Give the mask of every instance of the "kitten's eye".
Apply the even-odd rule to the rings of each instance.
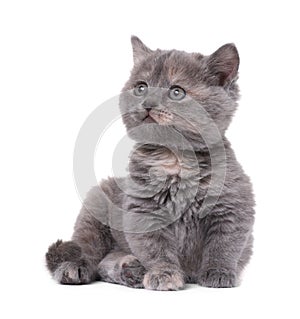
[[[144,82],[140,82],[135,86],[134,90],[134,94],[137,96],[141,96],[146,94],[148,90],[148,85]]]
[[[170,88],[169,93],[169,95],[170,99],[180,101],[178,100],[182,100],[186,95],[186,94],[185,90],[181,88],[176,86],[177,87],[174,87]]]

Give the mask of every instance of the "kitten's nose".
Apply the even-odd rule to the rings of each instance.
[[[157,100],[155,99],[154,99],[149,98],[145,100],[142,104],[143,108],[149,112],[151,109],[158,106]]]

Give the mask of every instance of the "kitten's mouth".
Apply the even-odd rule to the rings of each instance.
[[[145,123],[157,123],[157,122],[150,114],[149,112],[144,118],[143,121]]]
[[[145,123],[156,123],[160,125],[169,125],[172,121],[173,117],[172,114],[164,110],[152,110],[148,112],[142,121]]]

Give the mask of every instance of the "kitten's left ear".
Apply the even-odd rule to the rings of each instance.
[[[133,52],[133,57],[135,65],[145,59],[148,55],[150,55],[153,51],[146,46],[139,38],[135,36],[131,36],[131,40]]]
[[[234,44],[225,44],[212,54],[208,58],[206,66],[207,75],[207,79],[211,84],[216,85],[225,86],[229,84],[237,77],[239,65],[239,55],[237,50]]]

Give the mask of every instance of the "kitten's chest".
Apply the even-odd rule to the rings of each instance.
[[[203,174],[202,168],[197,158],[194,153],[189,153],[182,151],[174,152],[164,147],[158,147],[154,148],[145,148],[137,149],[133,154],[131,161],[130,172],[135,182],[141,186],[145,192],[145,196],[147,197],[147,193],[151,194],[152,199],[159,205],[166,204],[167,202],[171,202],[176,205],[185,201],[187,203],[191,201],[193,197],[195,197],[199,189],[199,184]]]
[[[124,201],[124,210],[141,214],[152,219],[150,224],[155,225],[155,229],[157,229],[180,222],[182,226],[175,231],[178,238],[178,247],[183,247],[185,240],[195,241],[198,232],[196,220],[199,208],[207,190],[207,178],[209,175],[207,161],[200,156],[196,157],[188,153],[181,153],[180,156],[174,155],[170,150],[163,148],[158,148],[148,149],[143,148],[136,151],[131,158],[130,177],[127,189],[129,194]]]

